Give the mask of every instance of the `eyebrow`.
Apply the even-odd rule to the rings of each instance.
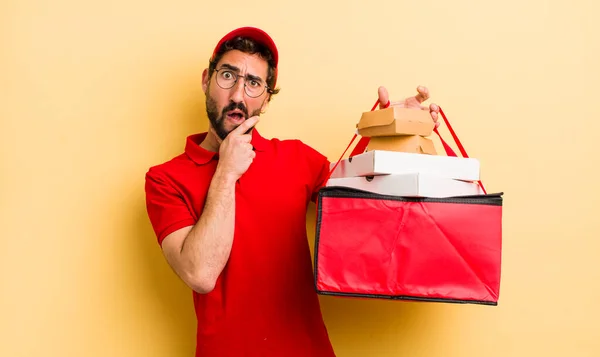
[[[228,64],[222,64],[221,69],[224,68],[234,71],[238,73],[240,72],[240,69],[238,67]],[[252,80],[263,82],[263,79],[260,77],[255,75],[249,74],[247,74],[246,77]]]

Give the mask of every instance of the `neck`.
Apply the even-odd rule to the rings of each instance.
[[[213,132],[210,128],[205,138],[200,144],[201,147],[209,151],[216,152],[218,152],[220,147],[220,141]]]

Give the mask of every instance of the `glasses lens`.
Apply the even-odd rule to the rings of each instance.
[[[226,70],[222,69],[218,71],[217,76],[217,84],[221,87],[225,89],[227,89],[232,88],[236,81],[236,76],[233,72]]]
[[[256,97],[260,96],[264,92],[265,88],[263,85],[254,87],[249,84],[246,84],[245,89],[248,96],[252,97]]]

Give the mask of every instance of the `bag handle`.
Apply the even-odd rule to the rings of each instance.
[[[439,111],[444,121],[456,144],[459,150],[464,158],[469,158],[469,157],[464,147],[449,122],[442,108],[438,106],[439,107]],[[441,141],[448,156],[457,156],[456,154],[444,140],[436,127],[433,131],[437,134]],[[487,194],[487,192],[483,185],[482,181],[478,179],[478,183],[484,193]]]
[[[464,158],[469,158],[464,147],[453,129],[441,107],[437,106],[441,115],[459,150]],[[370,140],[370,137],[361,137],[361,138],[351,153],[350,157],[363,153],[366,149]],[[350,142],[334,166],[327,175],[325,182],[327,182],[339,164],[345,154],[358,135],[358,133],[355,133]],[[433,131],[437,134],[441,141],[445,151],[448,156],[457,157],[457,155],[441,136],[436,126]],[[477,181],[485,195],[487,193],[480,179]],[[379,101],[377,100],[371,110],[372,112],[377,108]],[[389,100],[383,108],[388,108],[391,104]]]
[[[349,156],[352,157],[363,152],[369,144],[370,137],[361,137],[361,138]],[[356,131],[350,142],[334,166],[329,172],[324,182],[327,182],[349,148],[358,135]],[[370,111],[374,111],[377,107],[379,102],[378,99]],[[389,99],[384,108],[390,107],[390,102]]]

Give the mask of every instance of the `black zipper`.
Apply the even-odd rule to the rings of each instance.
[[[319,193],[319,200],[321,197],[354,198],[379,199],[406,202],[431,202],[446,203],[469,204],[493,205],[502,206],[503,197],[503,192],[469,196],[460,196],[439,198],[427,197],[410,197],[390,195],[379,194],[358,189],[349,187],[335,186],[322,187]]]
[[[498,305],[497,301],[479,300],[467,300],[448,298],[434,298],[404,295],[385,295],[361,293],[349,293],[335,292],[316,289],[316,292],[321,295],[327,295],[344,297],[355,298],[365,298],[389,300],[402,300],[411,301],[432,302],[443,303],[466,304],[471,304],[495,306]]]

